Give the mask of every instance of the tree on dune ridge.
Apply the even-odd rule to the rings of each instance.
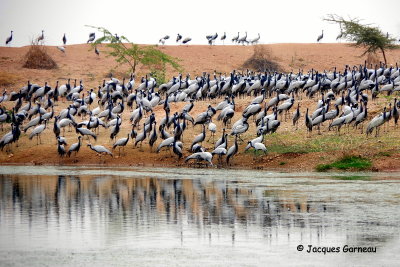
[[[339,24],[341,28],[341,38],[351,42],[351,45],[364,48],[364,52],[361,56],[368,54],[374,54],[379,50],[382,54],[384,59],[385,65],[387,62],[385,51],[399,48],[399,46],[395,44],[396,39],[391,37],[387,34],[383,33],[379,27],[373,26],[370,24],[361,24],[360,19],[354,18],[344,19],[343,17],[333,14],[328,14],[323,20],[333,23]]]
[[[103,33],[102,37],[96,39],[92,44],[92,50],[99,45],[104,43],[106,47],[111,48],[104,52],[113,57],[114,57],[118,65],[129,64],[132,73],[136,72],[138,66],[141,65],[147,68],[156,76],[162,80],[165,79],[166,64],[178,71],[182,71],[182,66],[178,63],[178,59],[164,53],[157,48],[157,46],[150,45],[146,46],[140,46],[131,42],[124,36],[120,36],[118,37],[105,28],[103,27],[87,26],[93,28],[94,28]],[[158,82],[162,82],[159,79]]]

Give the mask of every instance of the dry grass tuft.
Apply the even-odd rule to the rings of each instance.
[[[0,71],[0,86],[11,86],[17,83],[20,79],[21,77],[15,74],[9,73],[4,71]]]
[[[273,71],[282,72],[283,70],[281,66],[276,62],[276,58],[274,58],[272,53],[271,50],[261,45],[255,45],[253,55],[243,63],[242,67],[256,71],[264,72],[265,71]]]
[[[24,68],[35,69],[54,69],[58,68],[57,64],[51,57],[47,52],[46,46],[40,45],[36,42],[32,42],[30,48],[24,57],[26,60],[23,66]]]

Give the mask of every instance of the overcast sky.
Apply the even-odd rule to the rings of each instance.
[[[177,32],[186,37],[192,37],[192,44],[207,44],[205,36],[216,32],[220,35],[226,32],[229,45],[231,38],[239,32],[242,37],[247,30],[249,39],[255,38],[259,32],[261,36],[260,43],[306,43],[315,42],[318,35],[324,30],[324,37],[323,42],[334,42],[339,32],[339,26],[322,21],[323,16],[332,13],[347,17],[355,17],[362,18],[365,23],[373,23],[396,38],[400,38],[400,0],[376,1],[366,0],[360,1],[344,0],[326,1],[308,0],[258,1],[246,0],[237,1],[203,0],[199,1],[179,0],[145,0],[141,1],[127,0],[104,1],[72,0],[63,1],[55,0],[0,0],[0,45],[5,46],[5,40],[10,34],[10,30],[15,31],[12,46],[21,46],[28,45],[33,37],[37,37],[43,28],[45,32],[45,43],[49,45],[62,45],[62,35],[66,33],[69,44],[83,43],[87,41],[89,32],[94,30],[83,25],[103,26],[116,33],[123,34],[134,43],[155,44],[163,36],[167,34],[171,36],[166,44],[174,44]]]

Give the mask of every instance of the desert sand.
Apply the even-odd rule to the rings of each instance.
[[[82,79],[87,87],[97,87],[102,80],[109,77],[110,71],[117,77],[121,77],[129,69],[125,67],[115,68],[117,63],[103,52],[104,48],[99,48],[101,55],[97,56],[88,44],[67,45],[65,55],[55,47],[48,47],[49,53],[57,63],[59,68],[55,70],[35,70],[22,68],[23,62],[23,56],[28,50],[29,46],[17,48],[0,47],[0,71],[12,73],[20,77],[13,88],[21,86],[29,79],[33,82],[42,83],[46,81],[54,85],[57,79],[61,82],[69,78],[74,79]],[[340,70],[346,65],[356,65],[363,64],[366,57],[360,57],[362,50],[345,44],[323,44],[278,44],[264,45],[270,53],[272,58],[278,62],[285,71],[298,72],[299,69],[308,70],[314,69],[319,71],[332,70],[335,66]],[[166,46],[160,47],[162,51],[179,59],[186,73],[190,73],[192,76],[201,75],[203,71],[210,72],[228,73],[234,69],[240,70],[242,63],[253,54],[254,46],[229,45],[223,46],[190,45],[188,46],[182,45],[180,46]],[[388,64],[394,64],[400,61],[400,50],[394,50],[387,53]],[[137,74],[138,78],[146,74],[146,70],[139,69]],[[176,71],[168,69],[167,76],[177,75]]]

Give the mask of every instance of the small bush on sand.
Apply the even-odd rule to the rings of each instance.
[[[57,64],[56,63],[51,57],[48,53],[46,47],[42,45],[39,45],[37,41],[33,41],[27,53],[25,54],[24,59],[25,62],[23,66],[24,68],[35,69],[54,69],[58,68]]]
[[[255,45],[253,55],[243,63],[242,67],[256,71],[264,72],[265,71],[273,71],[282,72],[283,70],[280,65],[276,62],[270,50],[264,46],[260,45]]]

